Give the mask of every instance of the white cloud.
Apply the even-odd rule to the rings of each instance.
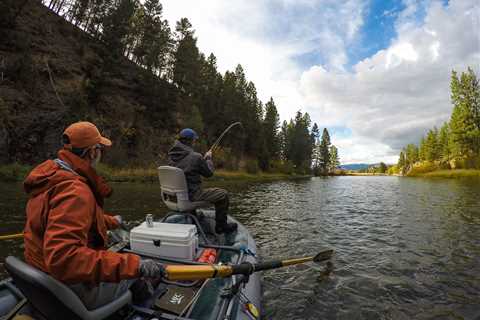
[[[355,65],[348,72],[347,48],[356,42],[363,23],[366,1],[298,0],[265,0],[261,1],[225,0],[196,1],[182,0],[165,0],[164,11],[172,26],[181,17],[188,17],[196,30],[199,48],[206,54],[213,52],[217,57],[220,71],[233,70],[238,62],[243,65],[248,78],[256,84],[261,99],[266,102],[271,95],[276,102],[282,119],[289,119],[299,108],[309,112],[313,121],[322,126],[344,126],[352,129],[351,139],[331,139],[338,144],[342,162],[386,161],[392,162],[400,147],[409,142],[416,142],[427,129],[448,119],[451,109],[449,98],[449,78],[452,69],[463,70],[469,65],[479,71],[480,47],[479,32],[480,8],[477,0],[451,0],[447,7],[436,1],[404,1],[405,9],[395,14],[397,37],[391,40],[391,45]],[[299,63],[299,57],[317,51],[322,58],[321,64],[306,68]],[[419,10],[426,12],[424,20],[418,22]]]
[[[247,77],[256,84],[260,98],[265,102],[272,96],[276,102],[282,119],[293,117],[296,110],[303,108],[303,99],[299,90],[299,79],[304,68],[294,58],[318,49],[328,65],[335,69],[343,70],[343,66],[347,61],[346,47],[354,38],[362,23],[362,11],[365,5],[363,1],[345,1],[339,2],[328,0],[267,0],[263,1],[223,0],[198,1],[182,0],[164,1],[164,14],[172,26],[182,17],[187,17],[192,23],[198,38],[198,45],[205,54],[212,52],[217,56],[220,71],[232,70],[239,62],[244,67]]]
[[[426,130],[447,120],[451,112],[449,85],[451,70],[463,71],[469,66],[473,67],[478,75],[480,60],[479,17],[480,7],[477,1],[451,1],[447,8],[436,2],[425,8],[426,16],[423,23],[413,23],[412,18],[418,5],[412,1],[400,15],[397,29],[398,37],[392,41],[391,46],[356,64],[351,72],[332,72],[316,65],[303,73],[301,79],[301,90],[313,118],[326,120],[328,124],[347,126],[352,130],[354,140],[359,143],[354,146],[345,145],[345,155],[342,160],[348,162],[372,158],[372,152],[377,152],[376,161],[392,161],[391,155],[397,153],[400,148],[411,142],[418,142],[421,136]]]

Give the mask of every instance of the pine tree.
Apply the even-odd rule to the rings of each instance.
[[[419,160],[421,161],[425,161],[426,159],[427,149],[426,142],[426,138],[424,137],[422,137],[420,142],[419,149]]]
[[[120,0],[118,7],[110,7],[107,15],[102,19],[103,31],[102,38],[106,43],[109,50],[116,58],[123,55],[126,45],[126,40],[130,30],[132,16],[133,17],[136,7],[136,2],[133,0]]]
[[[202,63],[201,74],[201,85],[202,87],[199,108],[204,118],[204,122],[209,125],[205,127],[207,135],[207,137],[211,140],[207,142],[211,145],[224,129],[225,110],[225,106],[221,103],[223,87],[223,80],[221,75],[217,69],[217,59],[213,53]]]
[[[177,40],[177,46],[174,57],[173,81],[181,91],[189,95],[192,95],[200,85],[199,81],[201,68],[200,59],[200,54],[196,44],[197,40],[194,37],[194,32],[190,23],[187,18],[182,18],[177,24],[176,28]]]
[[[408,144],[406,148],[405,153],[406,161],[405,159],[406,165],[407,166],[411,166],[416,163],[419,159],[419,155],[418,148],[415,144]]]
[[[328,172],[329,167],[330,163],[330,144],[331,146],[330,136],[327,129],[325,128],[324,127],[322,135],[319,149],[320,157],[320,168],[322,172],[325,176]]]
[[[449,128],[448,123],[445,122],[443,126],[442,126],[438,136],[439,152],[439,157],[441,160],[448,161],[450,160],[450,155],[449,134]]]
[[[438,131],[436,127],[428,132],[425,142],[425,160],[430,161],[434,161],[440,159],[440,147],[438,141]]]
[[[263,122],[263,138],[264,138],[267,155],[269,161],[279,158],[280,148],[280,144],[278,135],[279,123],[279,115],[272,97],[269,102],[266,103],[265,108],[265,118]]]
[[[312,149],[312,164],[315,175],[319,175],[319,170],[320,156],[319,147],[320,143],[319,142],[320,134],[318,126],[315,122],[314,124],[311,131]]]
[[[480,149],[480,122],[479,118],[480,110],[480,89],[478,80],[472,70],[469,68],[467,73],[463,73],[459,79],[456,72],[452,70],[451,85],[451,99],[454,106],[449,125],[451,132],[450,137],[450,141],[452,149],[452,153],[454,157],[462,157],[467,156],[471,153],[478,153]]]
[[[329,171],[332,173],[334,173],[336,169],[340,164],[338,152],[338,150],[335,145],[332,145],[330,148],[330,160],[329,167],[330,165]]]
[[[280,156],[281,160],[286,161],[289,159],[289,149],[288,151],[289,146],[288,141],[289,141],[288,132],[288,124],[286,120],[284,120],[282,124],[279,136],[280,150]]]
[[[406,166],[406,162],[405,155],[404,151],[401,151],[399,157],[399,159],[397,165],[400,170],[404,170],[402,169]]]
[[[382,174],[386,173],[388,168],[386,164],[384,162],[380,162],[378,168],[376,172],[378,173],[382,173]]]
[[[173,41],[171,31],[167,20],[162,20],[162,6],[159,2],[159,0],[146,0],[144,6],[142,13],[139,17],[139,40],[135,48],[135,55],[138,63],[146,67],[151,73],[161,74],[165,73],[168,61],[173,45]]]
[[[84,27],[86,23],[87,18],[87,14],[89,6],[89,0],[77,0],[72,6],[67,15],[71,22],[75,25],[80,27]]]

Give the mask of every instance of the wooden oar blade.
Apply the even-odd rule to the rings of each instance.
[[[331,259],[334,253],[334,250],[330,249],[329,249],[319,252],[313,259],[313,261],[316,263],[320,263]]]

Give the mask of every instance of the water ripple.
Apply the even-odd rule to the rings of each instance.
[[[466,181],[406,179],[391,177],[340,177],[328,179],[315,178],[301,182],[285,182],[257,185],[235,195],[233,201],[236,216],[254,231],[263,259],[310,254],[318,251],[320,247],[330,247],[336,249],[335,270],[329,277],[321,276],[322,267],[291,267],[285,270],[270,271],[264,274],[265,316],[269,319],[480,319],[480,205],[478,201],[480,193],[480,182]],[[245,195],[249,199],[247,205],[244,201]]]

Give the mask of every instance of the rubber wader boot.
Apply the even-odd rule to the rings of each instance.
[[[230,233],[236,231],[238,226],[237,225],[236,223],[225,223],[223,224],[217,224],[215,228],[215,232],[218,234],[226,233]]]

